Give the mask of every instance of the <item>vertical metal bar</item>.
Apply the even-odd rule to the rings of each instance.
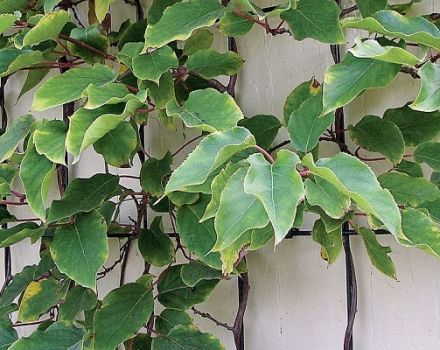
[[[350,244],[350,239],[349,235],[344,233],[351,231],[350,230],[348,222],[345,222],[342,227],[343,235],[343,243],[345,255],[346,281],[347,314],[347,324],[345,333],[343,350],[353,350],[353,328],[355,317],[357,310],[357,285],[354,264]],[[335,113],[335,131],[341,152],[345,152],[347,149],[345,142],[345,117],[343,108],[338,108]],[[341,50],[339,45],[331,45],[331,51],[335,64],[341,63]],[[335,0],[339,6],[341,4],[341,0]]]
[[[5,90],[8,77],[2,77],[0,83],[0,99],[1,121],[1,130],[5,133],[8,123],[8,119],[5,102]],[[11,251],[10,247],[4,247],[4,276],[5,280],[4,283],[4,287],[8,285],[12,277],[12,258]],[[1,228],[7,228],[7,224],[3,224]]]

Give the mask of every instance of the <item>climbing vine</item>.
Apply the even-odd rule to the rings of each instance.
[[[400,244],[440,256],[440,143],[436,142],[440,127],[440,16],[436,13],[414,16],[418,0],[392,5],[385,0],[357,0],[345,8],[333,0],[294,0],[264,8],[245,0],[153,0],[150,6],[136,0],[125,0],[126,6],[136,8],[137,20],[128,19],[117,29],[111,27],[110,7],[116,0],[0,0],[0,61],[2,125],[0,143],[0,247],[5,249],[5,281],[0,296],[0,349],[84,349],[113,350],[122,344],[127,349],[224,349],[217,337],[199,330],[192,321],[194,313],[232,332],[238,350],[242,344],[242,327],[249,290],[246,255],[267,245],[277,246],[289,234],[302,227],[307,212],[318,215],[310,237],[321,246],[321,257],[332,265],[343,250],[343,232],[348,227],[361,236],[373,266],[395,280],[397,272],[389,255],[391,248],[381,245],[375,236],[378,230],[390,232]],[[235,98],[237,81],[246,64],[235,39],[257,29],[271,36],[287,35],[298,41],[308,38],[330,45],[336,64],[328,67],[322,79],[311,77],[286,96],[283,115],[246,115]],[[368,89],[386,88],[400,74],[419,81],[420,92],[401,107],[386,110],[382,116],[368,115],[346,129],[342,122],[343,108]],[[197,308],[221,282],[237,278],[241,281],[241,296],[234,324],[228,324]],[[198,130],[197,136],[155,158],[150,156],[145,134],[152,122],[172,131]],[[27,73],[18,98],[34,93],[29,115],[8,115],[7,78],[23,71]],[[40,246],[40,263],[11,272],[11,247],[22,241]],[[82,152],[91,148],[104,159],[88,178],[69,178],[68,168],[81,161]],[[136,245],[145,261],[144,271],[133,283],[125,281],[129,253]],[[120,286],[101,296],[98,282],[116,269],[121,271]],[[55,119],[36,118],[31,114],[63,106],[63,112]],[[329,158],[320,157],[319,146],[333,142],[341,151]],[[109,239],[121,238],[120,254],[116,260],[109,259]],[[215,35],[227,37],[228,49],[220,51],[212,47]],[[367,163],[384,162],[390,170],[376,175]],[[24,325],[37,326],[29,337],[18,337],[17,328]],[[135,216],[121,216],[121,205],[133,205]],[[21,217],[15,207],[28,207],[32,217]],[[291,139],[281,141],[277,133],[286,128]],[[49,191],[58,185],[58,199],[49,200]],[[87,13],[87,22],[78,14],[80,5]],[[140,173],[129,171],[140,160]],[[175,159],[185,152],[189,153],[182,163]],[[348,48],[341,59],[339,45]],[[347,146],[344,139],[350,139],[357,147]]]

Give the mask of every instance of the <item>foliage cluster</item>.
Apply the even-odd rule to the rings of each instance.
[[[302,227],[306,211],[319,215],[311,236],[321,247],[321,256],[331,265],[342,250],[342,227],[348,223],[361,236],[373,265],[392,278],[396,278],[395,267],[388,254],[391,250],[377,242],[375,230],[386,229],[404,246],[418,247],[434,255],[440,255],[440,144],[436,141],[440,128],[440,15],[413,16],[408,14],[419,1],[391,5],[385,0],[359,0],[343,10],[334,0],[294,0],[264,9],[247,0],[154,0],[146,13],[138,1],[126,0],[127,6],[137,6],[138,20],[126,20],[117,31],[110,30],[109,6],[116,0],[0,0],[0,74],[4,88],[7,78],[19,71],[28,71],[19,97],[36,88],[31,111],[42,111],[61,106],[69,112],[75,102],[77,109],[56,120],[36,119],[31,115],[11,116],[8,126],[4,111],[0,150],[0,214],[0,248],[6,249],[25,239],[40,244],[40,261],[7,278],[0,296],[0,348],[15,350],[42,348],[113,350],[122,343],[126,349],[223,349],[223,345],[213,336],[196,329],[188,310],[203,316],[232,331],[238,345],[245,304],[240,304],[234,326],[222,323],[193,307],[206,300],[220,281],[237,276],[247,283],[246,254],[269,244],[279,244],[292,229]],[[236,78],[245,65],[234,40],[252,30],[263,30],[269,35],[291,35],[297,41],[309,38],[331,45],[336,64],[327,68],[322,83],[313,78],[295,87],[286,99],[283,116],[264,115],[245,116],[234,98]],[[369,89],[387,87],[399,73],[420,81],[420,92],[404,106],[387,110],[383,116],[368,115],[346,129],[342,125],[342,108]],[[157,160],[146,153],[143,136],[153,118],[166,129],[191,128],[200,130],[199,136]],[[131,245],[136,243],[146,263],[145,273],[132,283],[124,283],[103,298],[97,295],[97,281],[121,264],[124,270]],[[66,166],[79,161],[83,151],[92,147],[107,163],[107,171],[66,183]],[[113,169],[130,167],[137,156],[143,162],[139,175],[133,178],[136,190],[120,184],[124,170]],[[113,265],[107,265],[110,236],[127,235],[120,257]],[[342,151],[330,158],[319,158],[319,145],[328,142],[336,143]],[[127,225],[120,214],[121,203],[132,202],[138,215]],[[10,214],[9,207],[27,205],[36,217],[26,219]],[[376,177],[366,161],[388,161],[390,170]],[[220,52],[212,47],[214,34],[228,37],[229,52]],[[17,338],[16,326],[38,323],[38,329],[28,337]],[[182,164],[173,164],[174,156],[201,139]],[[60,198],[49,203],[48,193],[58,177]],[[281,128],[287,128],[291,140],[274,144]],[[88,24],[81,23],[76,7],[88,8]],[[336,45],[347,44],[348,52],[339,63]],[[344,135],[360,147],[352,151],[343,142]],[[162,219],[170,220],[173,233],[163,229]],[[347,43],[348,31],[364,35]],[[151,274],[150,267],[162,268],[160,274]],[[162,304],[162,312],[154,314],[154,305]],[[380,157],[367,156],[366,152],[380,153]],[[11,315],[15,313],[18,322],[11,322]]]

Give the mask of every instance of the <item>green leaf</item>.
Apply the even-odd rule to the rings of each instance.
[[[187,286],[191,287],[195,287],[200,281],[211,280],[218,280],[222,279],[222,275],[221,271],[211,268],[208,266],[199,262],[191,261],[191,262],[182,266],[181,271],[181,277],[183,281]]]
[[[90,178],[75,179],[69,184],[62,198],[63,199],[53,201],[48,217],[48,222],[54,222],[71,216],[77,213],[88,212],[101,206],[104,201],[116,194],[118,187],[119,178],[116,176],[108,174],[96,174]]]
[[[110,131],[104,136],[94,143],[94,148],[97,153],[101,154],[107,163],[115,167],[121,167],[129,163],[129,162],[138,147],[137,132],[129,122],[121,122],[116,128]]]
[[[75,28],[71,31],[70,36],[72,38],[80,41],[102,52],[106,53],[109,46],[109,41],[107,37],[101,33],[97,25],[91,25],[90,27],[84,28]],[[102,55],[94,53],[89,49],[83,47],[67,41],[67,46],[71,54],[83,58],[85,62],[92,64],[96,62],[104,61]]]
[[[305,184],[305,192],[308,203],[313,206],[319,206],[324,210],[326,214],[333,218],[337,219],[343,217],[348,212],[350,205],[350,198],[331,183],[319,177],[315,177],[314,182],[310,179],[306,179]]]
[[[174,248],[173,243],[166,233],[165,234],[161,228],[161,224],[162,222],[161,217],[156,217],[151,224],[150,229],[145,229],[141,230],[138,241],[138,248],[145,261],[154,266],[161,267],[171,263],[174,258]]]
[[[388,255],[391,251],[391,247],[380,245],[377,239],[376,235],[372,230],[362,227],[355,227],[357,231],[364,241],[365,247],[372,263],[378,270],[382,272],[386,275],[396,280],[396,270],[393,262]]]
[[[165,194],[176,191],[186,191],[190,190],[192,186],[203,184],[211,174],[228,162],[233,155],[255,145],[255,140],[248,130],[240,127],[236,127],[222,132],[215,132],[204,138],[187,158],[172,174],[165,188]]]
[[[220,75],[224,75],[231,76],[239,73],[243,65],[243,59],[237,54],[233,52],[221,53],[212,49],[208,49],[204,50],[200,50],[190,55],[186,63],[189,70],[197,73],[207,79],[213,78]]]
[[[432,142],[426,142],[421,144],[415,149],[414,156],[417,163],[425,163],[429,166],[435,171],[440,171],[440,143]]]
[[[134,336],[138,331],[148,320],[153,310],[153,295],[150,287],[142,284],[134,283],[130,283],[113,290],[103,299],[102,307],[95,313],[94,325],[95,341],[94,345],[96,349],[105,350],[113,350],[124,341]]]
[[[181,0],[153,0],[150,8],[148,12],[148,23],[153,24],[157,23],[161,18],[163,14],[163,13],[168,7],[173,5],[179,2],[181,2]]]
[[[95,10],[96,16],[99,22],[102,22],[105,18],[110,6],[115,0],[94,0],[95,4]]]
[[[34,70],[29,70],[25,81],[23,85],[19,95],[17,98],[17,102],[19,101],[21,97],[38,85],[47,75],[50,71],[50,69],[36,69]]]
[[[132,344],[129,346],[132,346],[132,350],[140,350],[151,349],[152,337],[151,337],[146,334],[142,333],[138,333],[133,339],[132,343],[129,342],[131,342],[130,338],[127,342],[128,344]]]
[[[0,164],[0,197],[4,197],[10,195],[11,193],[11,189],[15,178],[18,173],[18,171],[15,166],[11,164],[3,163],[4,164]]]
[[[174,81],[171,72],[167,72],[162,75],[159,81],[158,85],[151,81],[142,81],[140,88],[147,90],[149,95],[153,100],[157,109],[160,110],[166,107],[167,104],[171,101],[175,101]]]
[[[392,122],[397,125],[401,132],[407,146],[414,146],[426,141],[430,141],[436,137],[440,131],[440,113],[439,111],[428,113],[413,110],[407,105],[393,109],[388,109],[385,113],[383,117],[384,120]]]
[[[10,348],[11,344],[12,344],[18,339],[18,335],[16,330],[12,327],[11,327],[0,325],[0,350],[6,350]]]
[[[281,124],[277,117],[270,115],[255,115],[254,117],[242,119],[237,124],[244,127],[250,131],[254,136],[258,145],[265,149],[269,149],[276,137],[280,128],[281,128]]]
[[[161,335],[153,339],[152,348],[154,350],[200,350],[204,349],[217,350],[224,350],[225,348],[216,337],[210,334],[200,332],[196,327],[179,325],[171,330],[167,335]]]
[[[174,4],[166,9],[160,19],[157,23],[148,25],[145,35],[146,40],[145,44],[145,48],[153,48],[163,46],[174,40],[185,40],[189,38],[194,30],[214,24],[216,20],[224,14],[226,9],[216,0],[191,0],[187,2]]]
[[[296,209],[299,203],[304,197],[304,189],[302,179],[295,167],[300,161],[297,155],[287,150],[281,150],[277,155],[276,161],[272,164],[267,161],[262,154],[257,154],[251,155],[248,159],[250,166],[247,172],[244,182],[244,190],[247,194],[254,195],[262,203],[275,231],[275,244],[280,243],[284,238],[292,226],[296,215]],[[222,205],[225,201],[224,194],[222,194],[218,215],[221,214]],[[228,185],[234,176],[226,183],[225,192],[228,188]],[[252,214],[248,215],[252,218]]]
[[[406,174],[413,177],[423,177],[423,170],[420,164],[414,162],[403,160],[399,164],[394,170],[401,173]]]
[[[426,201],[432,201],[440,197],[440,191],[436,185],[423,178],[415,178],[404,174],[392,173],[385,173],[377,177],[382,187],[387,188],[391,193],[398,204],[405,205],[410,205],[417,206]]]
[[[177,192],[176,192],[173,192],[169,194],[168,193],[167,197],[175,206],[180,207],[184,205],[191,204],[195,204],[193,203],[197,202],[200,197],[200,194],[198,193]]]
[[[311,151],[319,142],[320,135],[334,122],[334,113],[329,113],[321,117],[322,109],[322,91],[306,100],[299,108],[293,111],[289,119],[288,130],[290,135],[292,146],[296,149],[303,152]]]
[[[416,110],[427,112],[432,112],[440,110],[440,67],[436,64],[428,61],[419,69],[418,73],[421,78],[421,85],[419,93],[416,99],[410,106],[412,108]]]
[[[245,192],[245,179],[247,168],[240,168],[229,178],[221,195],[219,208],[214,221],[217,234],[217,241],[212,251],[220,251],[226,248],[236,241],[243,234],[247,231],[253,228],[260,228],[264,227],[268,224],[269,219],[262,201],[253,195]],[[278,223],[273,215],[270,219]],[[268,208],[271,210],[274,208]]]
[[[312,231],[312,239],[321,245],[321,257],[330,264],[334,263],[339,255],[342,249],[342,231],[341,226],[332,231],[328,232],[322,220],[317,220],[314,224]]]
[[[207,132],[224,131],[237,125],[238,121],[244,118],[240,109],[232,97],[226,93],[221,93],[212,88],[197,90],[190,93],[189,97],[181,107],[174,102],[170,102],[167,106],[167,116],[179,116],[183,121],[187,127],[195,127]]]
[[[390,192],[382,188],[376,178],[372,170],[365,164],[356,158],[344,153],[340,153],[331,158],[322,158],[314,165],[311,154],[307,154],[303,160],[303,164],[314,174],[321,177],[336,186],[340,191],[348,196],[355,201],[359,209],[364,211],[368,214],[382,221],[386,228],[398,238],[402,238],[401,219],[399,209]]]
[[[206,300],[218,283],[218,280],[201,281],[193,287],[190,287],[185,284],[181,277],[181,270],[183,265],[173,265],[162,274],[158,284],[157,283],[158,293],[158,299],[160,303],[166,307],[175,308],[185,310],[196,304],[201,303]]]
[[[79,160],[81,152],[116,128],[130,115],[134,113],[143,103],[136,98],[132,97],[125,105],[122,103],[115,105],[110,105],[101,107],[95,110],[90,110],[83,108],[77,109],[70,119],[70,124],[66,139],[66,148],[74,157],[74,164]]]
[[[299,109],[303,102],[314,96],[320,92],[321,90],[319,83],[313,78],[311,80],[303,82],[294,89],[288,96],[285,102],[283,110],[284,120],[286,125],[288,125],[291,114],[298,109]]]
[[[222,264],[222,271],[225,276],[233,272],[238,262],[243,258],[243,254],[247,251],[252,251],[257,250],[261,248],[271,240],[274,236],[274,231],[270,223],[266,227],[262,228],[252,229],[246,232],[238,239],[232,244],[228,247],[220,252],[221,256]]]
[[[354,57],[352,54],[347,54],[343,61],[339,64],[331,66],[326,70],[324,81],[323,96],[323,115],[335,110],[347,104],[356,98],[362,92],[367,89],[387,86],[394,78],[400,70],[400,65],[371,59],[362,59]]]
[[[13,26],[17,18],[15,15],[11,14],[0,14],[0,34],[2,34],[6,31],[10,30]],[[1,3],[0,5],[1,7]]]
[[[174,309],[170,309],[166,308],[157,317],[155,321],[155,327],[156,331],[160,334],[167,335],[174,327],[179,325],[188,326],[192,326],[192,319],[185,311]]]
[[[20,322],[36,321],[40,316],[46,312],[53,306],[57,304],[58,300],[58,294],[57,292],[60,285],[59,281],[53,278],[43,279],[37,281],[31,281],[28,285],[24,292],[20,302],[18,318]]]
[[[372,15],[376,12],[380,10],[384,10],[387,6],[387,0],[356,0],[356,3],[360,12],[363,17],[367,17]]]
[[[48,79],[35,93],[32,109],[36,111],[41,111],[67,103],[79,99],[86,88],[91,84],[101,86],[114,81],[117,78],[115,72],[110,68],[104,65],[97,64],[93,66],[85,68],[74,68],[58,76]]]
[[[355,28],[399,38],[408,42],[413,42],[435,48],[440,51],[440,30],[433,24],[424,18],[422,17],[407,17],[402,15],[395,11],[383,10],[375,13],[369,17],[363,19],[357,18],[344,18],[341,22],[343,28]]]
[[[107,238],[107,226],[103,217],[96,210],[89,213],[81,213],[76,215],[74,224],[58,226],[55,232],[54,239],[50,246],[50,252],[52,257],[60,272],[64,273],[70,278],[82,286],[94,289],[96,288],[96,276],[97,272],[106,261],[109,253]]]
[[[148,22],[147,18],[143,19],[130,24],[122,33],[117,44],[118,49],[120,50],[128,43],[137,43],[141,44],[141,51],[143,47],[144,37],[145,32]],[[152,8],[151,6],[148,15],[150,15]],[[121,27],[122,29],[122,24]]]
[[[73,327],[70,327],[60,322],[56,322],[43,331],[37,329],[28,337],[19,338],[8,350],[18,350],[41,349],[47,350],[70,349],[80,349],[83,341],[84,330]]]
[[[415,66],[419,63],[419,59],[415,55],[400,47],[396,46],[383,46],[379,44],[376,40],[368,39],[363,41],[359,38],[355,39],[356,46],[348,51],[358,58],[371,58],[382,61],[410,66]]]
[[[354,142],[368,151],[381,153],[383,155],[391,162],[395,165],[401,161],[403,157],[405,149],[405,145],[402,133],[396,125],[390,121],[374,116],[366,116],[354,126],[348,126],[349,134]]]
[[[39,51],[25,50],[19,50],[15,48],[5,48],[0,50],[0,77],[4,77],[16,72],[24,68],[30,67],[34,64],[40,62],[44,60],[43,54]]]
[[[228,36],[235,37],[244,35],[248,33],[252,28],[254,23],[242,17],[237,15],[232,12],[228,12],[222,16],[219,22],[219,27],[218,27],[220,31],[223,35]]]
[[[164,186],[163,181],[164,177],[172,173],[171,169],[172,157],[168,151],[162,159],[148,158],[142,165],[140,176],[140,182],[142,187],[144,191],[156,197],[160,197],[164,192]]]
[[[296,40],[302,40],[306,38],[312,38],[324,43],[337,44],[342,44],[346,42],[339,22],[340,8],[333,0],[298,0],[296,7],[281,13],[280,17],[287,22]]]
[[[43,235],[45,231],[45,228],[39,226],[35,223],[31,222],[25,222],[27,223],[22,223],[8,229],[0,229],[0,248],[8,247],[24,239],[28,238],[32,238],[32,241],[34,241]]]
[[[75,320],[79,313],[85,311],[93,309],[97,302],[97,297],[95,293],[90,289],[85,288],[78,285],[69,290],[66,296],[64,303],[61,304],[59,312],[59,319],[64,322],[71,324]]]
[[[21,10],[25,9],[28,4],[28,0],[2,0],[0,3],[0,14],[8,13],[12,13],[12,12]]]
[[[221,170],[219,174],[214,178],[211,184],[211,199],[202,218],[201,217],[200,223],[208,219],[215,217],[219,207],[221,194],[226,184],[229,179],[242,165],[234,163],[228,163],[225,168]]]
[[[40,155],[43,155],[51,161],[51,162],[61,164],[65,164],[65,142],[67,130],[67,127],[63,121],[57,120],[50,120],[38,125],[38,126],[34,132],[33,137],[34,142],[36,150]]]
[[[143,43],[139,42],[131,42],[124,45],[121,49],[117,54],[117,60],[121,63],[125,65],[129,68],[132,69],[133,61],[141,52],[143,47]]]
[[[47,40],[53,40],[57,39],[63,28],[70,20],[70,15],[67,11],[59,10],[60,11],[51,12],[43,16],[34,27],[29,30],[26,34],[23,39],[23,46],[30,46],[35,45]]]
[[[11,304],[17,296],[19,296],[26,288],[30,282],[34,279],[34,275],[37,267],[36,265],[31,265],[33,266],[28,266],[24,267],[22,271],[14,275],[11,282],[7,285],[0,296],[0,307],[2,307]]]
[[[212,32],[206,29],[201,29],[194,31],[190,38],[185,41],[184,48],[184,55],[191,55],[200,50],[205,50],[210,48],[214,40]]]
[[[161,48],[156,50],[151,53],[147,53],[136,56],[132,61],[133,73],[137,78],[144,80],[150,80],[158,83],[161,76],[170,69],[178,67],[178,60],[176,55],[174,51],[169,46],[165,46]]]
[[[30,144],[22,161],[19,174],[24,186],[27,201],[31,209],[38,217],[44,221],[46,218],[46,208],[45,204],[51,183],[55,174],[55,165],[44,156],[38,154],[34,146]]]
[[[419,205],[418,208],[419,209],[425,210],[431,219],[435,221],[436,223],[440,224],[440,198],[435,199],[437,200],[430,201],[426,201]]]
[[[25,115],[20,117],[7,129],[5,133],[0,136],[0,163],[4,162],[5,160],[10,158],[13,153],[22,140],[27,136],[35,119],[30,115]]]
[[[185,205],[179,208],[177,212],[177,226],[180,237],[185,247],[201,261],[211,267],[217,269],[221,268],[220,253],[210,253],[216,241],[217,237],[215,232],[213,219],[207,220],[201,223],[200,222],[210,200],[209,196],[202,196],[200,200],[194,204],[190,205]]]
[[[425,214],[421,211],[411,208],[409,208],[402,211],[402,227],[405,237],[402,241],[403,244],[407,246],[414,246],[423,249],[429,253],[440,257],[440,246],[439,242],[440,230],[436,224]]]

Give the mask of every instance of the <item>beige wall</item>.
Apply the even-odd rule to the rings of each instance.
[[[320,259],[319,246],[306,236],[284,241],[274,252],[271,244],[261,251],[249,255],[251,293],[245,320],[246,350],[252,350],[308,350],[341,349],[346,322],[345,273],[343,254],[332,267]],[[440,343],[440,261],[417,249],[405,249],[397,245],[391,236],[379,237],[381,243],[390,245],[393,250],[392,257],[396,265],[399,282],[393,281],[373,269],[358,236],[351,239],[358,282],[359,305],[354,332],[354,349],[359,350],[437,350]],[[328,46],[308,40],[297,42],[287,36],[269,37],[258,26],[247,36],[238,40],[238,47],[246,62],[238,83],[238,100],[245,114],[249,116],[259,113],[270,113],[281,117],[284,100],[293,87],[313,76],[322,81],[324,69],[333,62]],[[417,86],[408,77],[398,77],[390,88],[370,92],[359,97],[346,111],[350,123],[367,114],[380,114],[387,108],[400,106],[416,95]],[[235,314],[237,295],[237,282],[233,279],[222,282],[209,301],[197,307],[201,310],[210,312],[221,320],[232,322]],[[174,150],[196,132],[180,130],[177,135],[162,128],[153,120],[147,131],[146,140],[148,150],[155,156],[161,156],[167,149]],[[25,96],[18,104],[14,104],[22,82],[22,76],[11,80],[7,86],[8,111],[13,118],[28,112],[32,99],[32,92]],[[38,246],[24,242],[13,247],[13,273],[18,272],[26,265],[38,261]],[[69,169],[72,177],[84,177],[104,170],[103,161],[92,151],[87,151],[79,163]],[[126,280],[134,280],[142,273],[143,263],[139,253],[133,248]],[[208,321],[197,319],[201,328],[219,335],[228,349],[234,349],[231,336]],[[101,295],[117,286],[120,271],[116,270],[98,287]],[[424,13],[440,12],[440,0],[424,0],[417,10]],[[137,162],[132,170],[111,169],[113,173],[136,174],[140,171]],[[61,119],[60,110],[55,110],[38,116]],[[321,150],[323,154],[330,154],[336,150],[333,145],[323,144]],[[119,241],[112,240],[112,259],[118,255]],[[113,9],[115,26],[119,16],[124,13],[117,4]],[[126,220],[134,208],[125,205],[122,220]],[[20,209],[19,217],[31,216],[30,212]],[[373,168],[379,172],[384,164],[372,163]],[[216,44],[219,49],[226,44],[220,38]],[[287,139],[284,131],[278,140]],[[311,217],[307,222],[308,229],[313,222]],[[259,4],[273,4],[269,0]],[[20,330],[26,334],[31,330]]]

